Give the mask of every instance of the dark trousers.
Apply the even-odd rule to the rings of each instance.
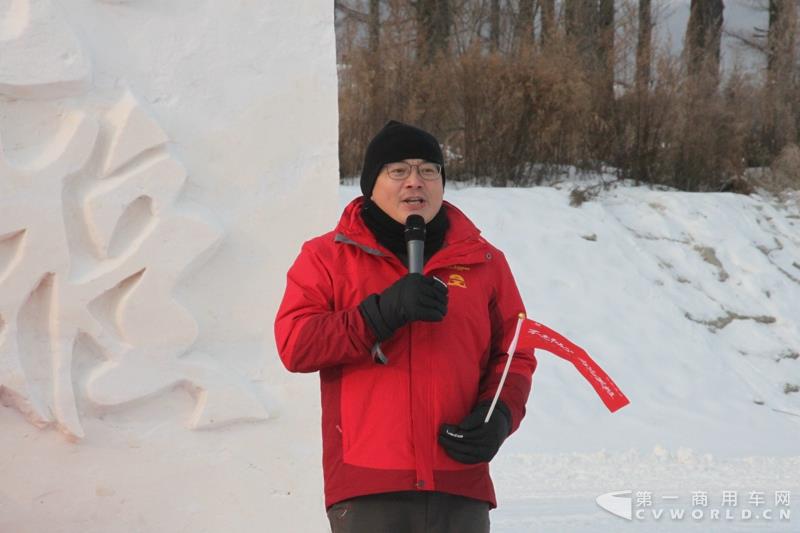
[[[378,494],[359,497],[337,503],[330,507],[327,512],[333,533],[490,533],[489,502],[438,492],[409,491]]]

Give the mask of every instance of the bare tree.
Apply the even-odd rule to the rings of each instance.
[[[755,0],[771,22],[750,40],[759,45],[765,64],[763,79],[734,72],[720,82],[720,37],[724,7],[723,0],[693,0],[682,59],[657,47],[654,38],[659,2],[644,0],[335,0],[340,87],[340,160],[342,176],[357,173],[366,141],[388,117],[414,122],[435,132],[449,148],[451,179],[478,178],[494,184],[529,183],[546,175],[554,165],[573,165],[587,169],[610,163],[624,176],[694,190],[717,190],[724,180],[737,175],[744,163],[768,166],[784,146],[797,142],[800,107],[797,20],[800,0]]]
[[[597,26],[597,22],[598,0],[564,0],[563,6],[564,12],[564,26],[566,34],[574,40],[578,45],[580,49],[588,49],[594,40]]]
[[[690,15],[686,33],[685,43],[688,71],[691,77],[697,78],[703,75],[709,75],[714,79],[718,79],[719,73],[721,36],[724,6],[723,0],[691,0]]]
[[[720,61],[720,50],[724,5],[722,0],[692,0],[690,15],[686,31],[684,51],[689,83],[685,84],[681,96],[681,108],[682,122],[678,140],[678,154],[675,159],[673,180],[681,188],[687,190],[700,190],[710,184],[718,186],[728,177],[722,163],[726,158],[722,147],[727,145],[726,138],[731,122],[717,122],[723,114],[724,99],[718,90]]]
[[[639,0],[638,17],[638,35],[636,51],[636,85],[637,91],[641,92],[646,91],[650,84],[651,70],[652,40],[652,28],[653,30],[651,7],[651,0]]]
[[[653,164],[652,157],[653,124],[655,112],[655,106],[651,98],[650,89],[652,46],[652,32],[653,26],[652,19],[651,0],[638,0],[638,21],[636,51],[635,80],[634,137],[632,155],[629,165],[637,182],[641,180],[650,182]]]
[[[361,30],[362,24],[366,22],[366,14],[358,10],[351,7],[348,3],[343,0],[335,0],[334,4],[335,12],[335,24],[337,39],[337,44],[336,48],[337,56],[337,62],[341,63],[349,61],[349,57],[355,46],[356,37]]]
[[[417,58],[423,64],[427,65],[432,63],[438,54],[446,54],[449,40],[451,24],[451,12],[448,0],[415,0],[412,4],[416,11],[417,33]]]
[[[492,53],[497,53],[500,45],[500,35],[501,31],[500,24],[500,0],[491,0],[490,19],[490,49]]]
[[[795,119],[799,107],[792,97],[793,93],[794,77],[797,73],[795,58],[797,19],[797,3],[793,0],[769,0],[769,27],[767,37],[767,100],[770,106],[767,127],[767,142],[769,154],[777,156],[787,143],[797,142],[797,126]]]
[[[375,51],[379,50],[380,40],[380,0],[369,0],[369,10],[367,20],[368,20],[369,46],[370,50]]]
[[[541,42],[543,46],[549,44],[554,34],[555,28],[555,0],[540,0],[541,12]]]
[[[515,29],[516,27],[515,40],[518,45],[524,42],[532,43],[534,39],[533,30],[535,11],[535,0],[520,0]]]
[[[763,54],[766,64],[766,76],[762,101],[763,123],[760,128],[765,157],[769,158],[777,156],[786,144],[800,141],[796,138],[800,119],[800,106],[797,101],[797,85],[796,78],[798,71],[796,61],[798,10],[797,0],[760,0],[754,3],[754,8],[768,13],[768,29],[756,27],[750,32],[733,32],[729,34],[746,47]]]
[[[376,130],[384,121],[384,114],[381,103],[383,94],[384,78],[382,56],[380,48],[380,0],[369,0],[368,22],[369,50],[368,62],[370,71],[369,76],[370,85],[369,88],[368,115],[371,128]]]
[[[615,58],[614,53],[614,42],[615,30],[614,21],[615,15],[614,0],[600,0],[597,8],[596,19],[595,44],[597,52],[597,68],[602,98],[609,102],[613,100],[614,96],[613,91]]]
[[[767,65],[770,83],[784,83],[791,78],[794,62],[794,57],[796,42],[797,10],[797,2],[793,0],[769,0],[769,27],[767,41],[767,52],[768,56]]]

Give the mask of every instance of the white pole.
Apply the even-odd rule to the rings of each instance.
[[[484,424],[488,422],[494,410],[508,373],[516,348],[522,324],[525,317],[525,313],[519,313],[515,333],[507,352],[508,354],[508,358],[499,384],[489,410],[484,421]]]

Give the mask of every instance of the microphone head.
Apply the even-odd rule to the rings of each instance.
[[[424,219],[421,215],[413,214],[408,216],[406,220],[404,234],[406,242],[416,240],[425,241],[426,227]]]

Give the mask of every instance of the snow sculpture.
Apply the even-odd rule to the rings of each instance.
[[[213,222],[175,203],[187,176],[184,168],[167,150],[168,137],[127,90],[107,111],[86,91],[91,67],[76,38],[53,14],[45,0],[0,0],[0,49],[0,95],[21,100],[37,100],[22,117],[8,127],[37,120],[37,108],[58,124],[49,140],[4,150],[2,121],[0,125],[0,402],[17,409],[37,427],[54,427],[73,440],[85,436],[76,398],[79,394],[101,409],[121,406],[180,387],[195,397],[196,406],[189,427],[215,427],[232,421],[266,419],[264,407],[242,379],[211,356],[190,351],[198,333],[196,321],[171,295],[181,273],[204,262],[223,235]],[[104,360],[83,379],[73,375],[74,354],[97,354]],[[78,109],[54,106],[50,112],[48,100],[83,95]]]
[[[57,18],[47,0],[0,0],[0,93],[16,98],[34,98],[39,99],[54,98],[81,94],[88,88],[91,76],[90,63],[74,34]]]

